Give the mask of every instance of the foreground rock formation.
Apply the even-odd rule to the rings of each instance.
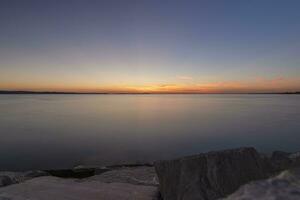
[[[154,200],[158,199],[158,193],[156,175],[153,167],[135,167],[133,168],[123,168],[117,169],[84,179],[68,179],[49,176],[45,176],[28,180],[24,182],[5,187],[0,188],[0,200],[85,200],[123,200]]]
[[[242,187],[237,191],[224,200],[278,200],[300,200],[300,169],[295,170],[291,170],[282,172],[282,173],[274,178],[269,178],[271,179],[261,181],[253,182]]]
[[[157,200],[162,198],[165,200],[213,200],[227,197],[226,200],[275,199],[285,199],[289,200],[300,199],[299,183],[300,183],[299,171],[294,171],[286,172],[275,178],[265,179],[277,174],[283,170],[300,167],[300,153],[289,153],[276,151],[271,156],[267,156],[260,154],[253,148],[240,148],[235,149],[205,153],[201,154],[168,161],[159,161],[155,163],[155,170],[152,164],[123,165],[103,167],[88,167],[82,166],[72,169],[39,171],[21,172],[0,172],[0,200],[80,200],[84,199],[91,200]],[[255,182],[250,182],[264,179],[266,180]]]
[[[241,149],[236,149],[212,152],[200,154],[195,156],[191,156],[169,161],[160,161],[155,163],[155,167],[159,178],[161,196],[165,200],[213,200],[224,197],[236,191],[240,186],[252,181],[266,178],[278,172],[283,169],[296,166],[295,158],[290,157],[293,154],[285,154],[278,157],[273,154],[272,158],[269,158],[260,154],[253,148],[239,148]]]

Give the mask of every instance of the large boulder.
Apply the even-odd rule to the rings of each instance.
[[[268,177],[271,170],[271,167],[268,159],[264,158],[253,148],[238,148],[240,149],[235,149],[205,153],[201,154],[168,161],[159,161],[155,163],[155,168],[159,179],[161,196],[165,200],[212,200],[227,196],[237,190],[242,185],[249,182],[249,181],[261,179]]]
[[[280,151],[274,151],[270,159],[272,164],[272,166],[275,172],[279,172],[283,170],[300,167],[300,152],[291,153]]]
[[[228,200],[277,200],[275,199],[282,200],[300,200],[300,169],[295,170],[285,171],[283,172],[275,178],[271,178],[266,180],[253,182],[241,187],[240,189],[225,199]]]

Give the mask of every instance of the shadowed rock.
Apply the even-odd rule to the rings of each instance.
[[[80,169],[76,170],[72,169],[60,169],[56,170],[45,170],[52,176],[54,176],[64,178],[84,178],[89,177],[95,175],[95,169]],[[108,170],[104,169],[103,172],[107,171]]]
[[[9,185],[14,184],[14,182],[9,176],[3,175],[4,176],[0,176],[0,187],[6,186]]]
[[[112,170],[121,169],[125,167],[134,169],[140,167],[153,167],[153,165],[148,163],[144,163],[140,164],[127,164],[113,165],[104,167],[94,166],[77,166],[72,169],[62,169],[48,170],[44,170],[52,176],[63,178],[76,178],[81,179],[104,173]]]
[[[272,165],[275,172],[280,172],[280,171],[292,168],[296,168],[300,167],[300,152],[290,153],[279,151],[274,151],[272,154],[271,159]]]
[[[160,161],[155,163],[155,167],[159,180],[161,194],[164,200],[211,200],[220,198],[230,194],[237,190],[242,185],[251,181],[265,178],[269,176],[271,169],[271,165],[268,160],[260,156],[260,154],[253,148],[241,148],[229,150],[212,152],[200,154],[195,156],[191,156],[169,161]]]
[[[23,182],[30,179],[42,176],[46,176],[49,175],[49,174],[43,171],[41,171],[37,170],[37,171],[16,172],[14,172],[4,171],[0,172],[0,187],[6,186],[17,183]]]

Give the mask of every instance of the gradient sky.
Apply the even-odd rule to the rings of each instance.
[[[118,92],[272,92],[300,90],[300,0],[194,0],[179,1],[173,0],[105,0],[0,0],[0,89],[17,90],[36,90]]]

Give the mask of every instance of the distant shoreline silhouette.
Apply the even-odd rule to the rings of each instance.
[[[68,92],[48,91],[28,91],[8,90],[0,90],[0,95],[3,94],[48,94],[67,94],[86,95],[102,95],[117,94],[121,95],[122,94],[128,95],[129,94],[136,95],[155,94],[300,94],[300,91],[292,92],[248,92],[242,93],[244,92],[235,92],[229,93],[231,92],[225,93],[227,92],[221,93],[205,93],[185,92],[178,93],[172,92],[166,92],[158,93],[160,92],[146,93],[136,93],[116,92]]]

